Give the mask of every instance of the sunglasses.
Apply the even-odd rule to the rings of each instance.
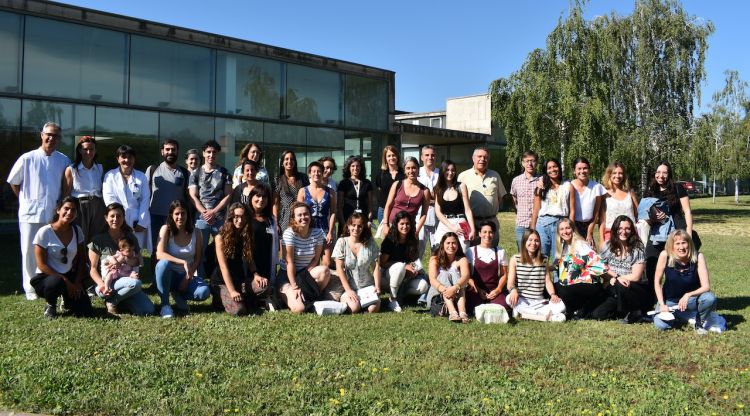
[[[67,254],[68,256],[68,251],[67,247],[63,247],[61,250],[62,258],[62,262],[66,264],[68,263],[68,259]]]

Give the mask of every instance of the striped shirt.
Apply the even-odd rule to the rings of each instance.
[[[316,247],[324,245],[325,239],[325,235],[322,229],[312,228],[308,237],[303,237],[295,233],[290,226],[283,232],[283,241],[282,245],[288,249],[294,250],[294,261],[295,271],[309,266],[315,254]]]
[[[517,253],[514,257],[516,261],[516,285],[519,295],[524,298],[534,300],[539,300],[544,299],[545,277],[547,271],[546,264],[546,259],[544,259],[541,265],[536,266],[529,264],[525,264],[521,263],[521,256]]]

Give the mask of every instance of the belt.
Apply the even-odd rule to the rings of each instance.
[[[496,219],[496,215],[493,215],[489,216],[475,216],[473,217],[475,221],[481,221],[491,219]]]
[[[444,216],[449,219],[458,218],[466,218],[464,214],[448,214]]]
[[[89,195],[85,196],[81,196],[77,198],[80,202],[88,202],[97,200],[101,200],[102,198],[98,196],[92,195]]]

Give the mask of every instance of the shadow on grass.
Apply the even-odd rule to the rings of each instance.
[[[729,219],[747,219],[747,210],[739,209],[706,208],[692,209],[694,223],[725,223]]]
[[[738,326],[742,323],[746,321],[746,320],[743,316],[735,314],[722,314],[726,321],[728,330],[738,330]]]
[[[723,297],[719,298],[720,309],[723,310],[739,311],[750,307],[750,297],[746,296],[738,296],[736,297]]]

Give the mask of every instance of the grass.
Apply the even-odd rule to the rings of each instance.
[[[401,314],[319,317],[314,315],[294,316],[287,312],[238,319],[208,312],[208,305],[193,305],[193,315],[169,321],[156,318],[88,319],[62,318],[52,322],[41,319],[42,303],[26,301],[14,292],[20,284],[17,241],[0,243],[5,254],[0,262],[0,327],[0,409],[59,414],[388,414],[603,414],[641,415],[662,414],[746,414],[750,408],[750,293],[745,280],[750,269],[750,202],[746,196],[739,207],[722,197],[714,207],[709,199],[693,200],[696,229],[701,235],[721,313],[729,320],[730,330],[722,335],[699,336],[692,331],[657,332],[652,325],[621,325],[614,322],[571,322],[560,324],[525,322],[509,325],[456,325],[413,309]],[[512,213],[501,213],[502,245],[514,253]]]

